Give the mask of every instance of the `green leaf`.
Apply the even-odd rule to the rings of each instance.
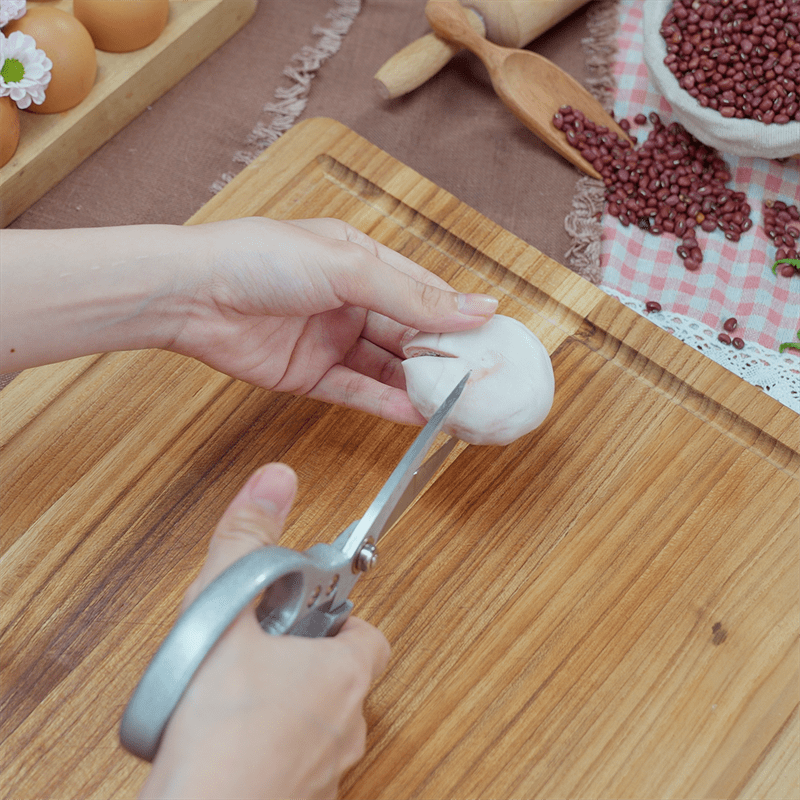
[[[800,350],[800,330],[797,331],[797,337],[799,341],[798,343],[792,342],[782,343],[779,347],[779,354],[790,348]]]
[[[787,258],[778,260],[773,264],[772,269],[773,274],[777,275],[777,270],[778,266],[784,264],[788,264],[792,265],[795,269],[800,270],[800,258],[792,259]]]

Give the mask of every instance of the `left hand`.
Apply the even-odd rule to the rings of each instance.
[[[446,332],[471,329],[485,323],[494,313],[496,301],[488,296],[457,294],[445,281],[340,220],[324,219],[283,222],[258,217],[198,225],[208,242],[206,273],[192,274],[192,301],[183,326],[166,349],[192,356],[232,376],[269,389],[303,395],[366,411],[396,422],[421,424],[425,421],[408,400],[402,369],[402,343],[419,330]]]

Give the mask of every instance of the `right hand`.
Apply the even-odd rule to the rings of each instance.
[[[319,639],[265,634],[251,609],[242,613],[215,646],[201,666],[169,722],[141,797],[167,798],[335,798],[340,776],[364,754],[366,737],[363,702],[372,682],[384,671],[389,657],[389,646],[382,633],[364,621],[351,616],[336,637]],[[207,562],[186,595],[186,605],[218,574],[253,549],[276,544],[296,493],[297,478],[286,465],[270,464],[255,472],[229,506],[212,536]]]

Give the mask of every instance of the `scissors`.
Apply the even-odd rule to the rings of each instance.
[[[255,614],[266,634],[317,637],[337,635],[354,607],[348,596],[360,575],[377,564],[376,543],[418,495],[450,454],[458,440],[453,436],[423,463],[424,459],[470,377],[468,372],[428,421],[361,519],[352,523],[330,544],[320,542],[303,552],[277,546],[263,547],[239,559],[207,586],[179,618],[150,663],[125,709],[120,728],[121,745],[141,758],[151,762],[157,753],[164,729],[205,656],[241,612],[260,596]]]

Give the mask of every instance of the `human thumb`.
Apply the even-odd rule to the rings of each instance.
[[[271,463],[262,467],[251,476],[229,505],[217,525],[209,544],[207,559],[201,571],[187,593],[185,603],[191,602],[201,590],[229,566],[250,552],[262,547],[277,544],[297,490],[297,477],[293,470],[285,464]]]

